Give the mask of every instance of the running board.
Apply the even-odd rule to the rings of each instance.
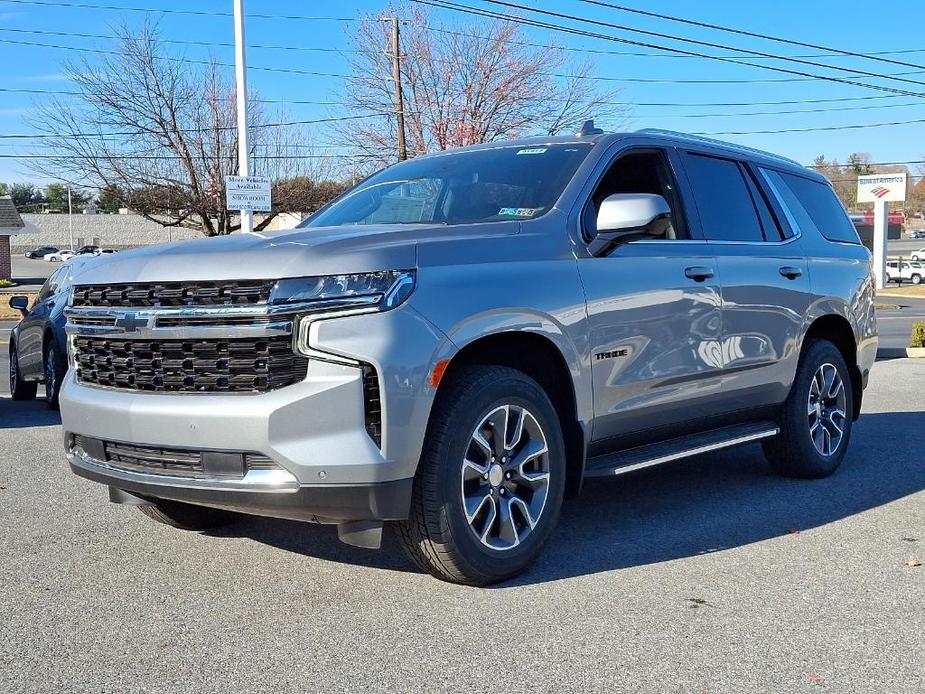
[[[734,425],[607,454],[603,454],[590,459],[585,471],[585,477],[594,477],[618,475],[671,461],[772,437],[779,433],[779,426],[772,420],[739,425]]]

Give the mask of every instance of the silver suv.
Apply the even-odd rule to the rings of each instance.
[[[760,441],[771,466],[782,475],[811,478],[832,474],[843,460],[877,347],[870,257],[826,179],[787,159],[709,140],[657,131],[607,135],[587,125],[578,135],[482,145],[415,158],[370,176],[293,231],[198,240],[122,253],[90,265],[75,278],[68,313],[70,371],[60,396],[68,461],[76,474],[108,486],[111,501],[134,504],[155,520],[194,531],[217,526],[246,513],[336,525],[342,541],[376,548],[387,520],[416,564],[443,580],[482,585],[512,577],[536,558],[557,522],[563,498],[577,494],[586,478],[615,475],[740,444]]]

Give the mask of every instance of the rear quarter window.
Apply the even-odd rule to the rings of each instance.
[[[832,241],[861,244],[857,231],[841,203],[830,186],[801,176],[762,169],[763,173],[773,182],[784,198],[784,201],[800,225],[814,227],[825,238]]]

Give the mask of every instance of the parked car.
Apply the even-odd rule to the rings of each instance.
[[[44,255],[43,260],[51,262],[64,262],[70,259],[76,255],[74,251],[70,250],[62,250]]]
[[[24,253],[24,257],[31,259],[38,259],[42,258],[46,255],[57,253],[59,249],[53,246],[41,246]]]
[[[384,522],[395,522],[399,540],[416,564],[444,580],[480,586],[515,576],[537,557],[556,524],[564,496],[576,496],[584,482],[746,443],[761,442],[772,469],[787,477],[820,478],[835,472],[845,456],[878,345],[870,257],[827,179],[788,159],[712,140],[658,131],[606,135],[588,123],[579,135],[494,143],[418,157],[376,173],[289,232],[264,237],[229,236],[124,252],[76,274],[68,316],[74,367],[60,396],[66,454],[74,473],[109,487],[112,501],[138,505],[147,516],[175,527],[197,530],[226,524],[240,512],[337,525],[340,539],[361,546],[378,547]]]
[[[11,331],[9,350],[10,391],[14,400],[35,399],[39,383],[45,383],[45,399],[50,408],[57,409],[61,382],[67,369],[67,342],[65,330],[66,317],[64,313],[71,284],[72,273],[81,266],[82,262],[75,261],[56,269],[43,285],[30,307],[26,296],[12,296],[8,305],[22,313],[22,319]]]
[[[925,269],[920,262],[902,262],[900,266],[900,261],[888,261],[886,264],[886,272],[885,279],[886,283],[895,282],[900,284],[904,281],[908,281],[916,285],[921,284],[923,276],[925,276]]]
[[[915,251],[911,254],[911,260],[916,261],[921,261],[925,260],[925,248]]]
[[[908,237],[912,239],[921,239],[925,238],[925,230],[917,230],[909,232]]]
[[[101,250],[99,246],[93,245],[84,245],[79,248],[75,253],[77,255],[98,255]]]

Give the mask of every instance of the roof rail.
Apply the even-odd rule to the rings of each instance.
[[[793,159],[755,148],[723,141],[712,138],[674,131],[666,129],[652,128],[645,128],[635,132],[640,133],[669,136],[676,139],[705,144],[716,145],[726,148],[759,155],[764,157],[778,160],[798,167],[805,170],[807,167]]]

